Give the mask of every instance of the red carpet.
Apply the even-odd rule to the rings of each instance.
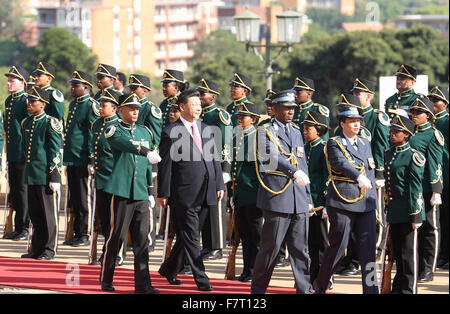
[[[99,276],[100,266],[74,264],[50,261],[40,261],[32,259],[11,258],[7,257],[0,257],[0,285],[24,288],[83,294],[92,294],[105,293],[100,289],[99,280]],[[166,279],[162,277],[157,273],[151,272],[152,285],[160,290],[162,294],[190,294],[205,293],[198,290],[195,284],[192,276],[181,275],[177,277],[183,281],[183,285],[179,286],[173,286],[169,285]],[[211,283],[214,290],[205,294],[246,294],[250,293],[250,284],[233,281],[215,279],[211,279]],[[113,286],[114,285],[117,293],[124,294],[134,293],[133,270],[117,267],[115,271]],[[275,287],[269,287],[267,293],[280,294],[291,294],[295,293],[295,289],[291,288]]]

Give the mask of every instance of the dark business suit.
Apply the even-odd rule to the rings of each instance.
[[[177,232],[177,240],[167,260],[161,265],[160,273],[167,276],[175,276],[182,267],[186,257],[191,267],[197,286],[209,286],[209,280],[206,274],[202,258],[199,234],[200,227],[199,222],[199,215],[203,206],[217,206],[217,191],[225,189],[223,181],[220,158],[216,150],[213,133],[207,125],[199,121],[196,122],[202,141],[203,155],[199,150],[188,130],[180,119],[164,128],[161,135],[160,150],[161,161],[158,166],[158,197],[169,197]]]
[[[291,123],[288,127],[288,135],[275,120],[258,128],[258,154],[263,160],[265,174],[258,191],[256,207],[263,209],[264,221],[259,251],[254,266],[251,292],[258,294],[265,293],[277,261],[281,245],[285,239],[289,252],[289,257],[296,285],[297,293],[308,294],[312,293],[309,270],[308,238],[309,222],[309,208],[312,203],[310,186],[301,186],[296,183],[293,175],[298,170],[302,170],[306,175],[308,173],[302,137],[299,129]]]
[[[325,253],[317,279],[318,289],[325,290],[332,275],[340,263],[348,243],[351,232],[354,232],[359,250],[360,263],[362,272],[363,293],[378,293],[375,263],[376,237],[376,216],[375,211],[377,204],[375,186],[375,165],[372,154],[370,144],[367,140],[357,137],[357,150],[346,137],[343,135],[329,139],[326,152],[328,165],[332,172],[332,180],[328,186],[326,205],[330,223],[329,237],[330,245]],[[357,179],[361,172],[357,167],[364,166],[366,177],[371,181],[372,187],[362,195]]]

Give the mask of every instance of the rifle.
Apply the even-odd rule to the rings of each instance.
[[[389,225],[386,226],[387,238],[383,249],[382,256],[382,270],[381,272],[382,276],[380,289],[382,294],[389,294],[391,291],[391,275],[392,269],[394,262],[394,252],[393,248],[391,235],[389,231]],[[386,263],[386,249],[388,251],[387,266]]]
[[[233,280],[235,277],[235,263],[236,255],[239,244],[239,234],[237,226],[237,220],[236,213],[234,205],[232,205],[232,224],[231,229],[232,235],[230,245],[232,246],[228,256],[228,259],[225,272],[225,279],[228,280]]]
[[[92,213],[90,225],[90,236],[91,238],[89,250],[89,256],[88,265],[93,264],[93,262],[97,260],[97,252],[98,230],[98,219],[96,219],[96,213],[97,215],[96,206],[96,195],[95,182],[95,178],[93,175],[92,182],[93,197],[92,208]]]
[[[168,237],[169,230],[170,214],[170,207],[171,206],[167,205],[166,212],[165,228],[164,239],[164,243],[162,259],[162,263],[164,262],[168,255],[167,253]]]
[[[29,226],[28,234],[27,245],[27,252],[30,253],[32,252],[32,242],[33,230],[33,225],[30,219]]]
[[[65,231],[64,229],[65,237],[65,241],[67,241],[63,244],[67,244],[66,242],[71,240],[73,238],[74,234],[74,228],[73,230],[74,224],[74,215],[72,211],[71,212],[69,204],[70,194],[68,184],[66,181],[65,192],[64,210],[65,214]]]

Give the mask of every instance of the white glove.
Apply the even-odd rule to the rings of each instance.
[[[152,151],[148,152],[147,156],[146,156],[150,163],[152,164],[156,164],[160,162],[161,161],[161,157],[159,155],[156,151]]]
[[[153,195],[150,195],[149,197],[150,207],[153,208],[154,208],[156,204],[155,199]]]
[[[295,182],[300,185],[303,186],[305,186],[309,184],[310,182],[309,178],[303,171],[299,170],[294,173]]]
[[[365,176],[361,174],[360,174],[357,179],[358,183],[360,188],[363,188],[367,190],[372,188],[372,185],[370,180]]]
[[[54,193],[60,190],[61,183],[60,185],[60,183],[50,182],[49,185],[49,187]]]
[[[441,195],[440,193],[435,192],[434,191],[430,200],[430,202],[431,206],[435,206],[440,205],[442,204]]]
[[[94,175],[95,173],[95,169],[94,165],[88,164],[87,168],[88,170],[88,174],[90,175]]]
[[[413,223],[415,222],[411,223],[412,225],[412,229],[415,230],[420,228],[422,224],[423,223]]]
[[[225,172],[224,174],[223,172],[223,180],[225,184],[226,184],[226,183],[231,181],[231,177],[229,173]]]
[[[376,188],[381,188],[385,186],[385,180],[383,179],[377,179],[375,180]]]
[[[322,219],[327,219],[328,218],[327,209],[324,207],[322,211]]]

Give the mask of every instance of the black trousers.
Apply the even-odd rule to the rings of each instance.
[[[412,229],[411,223],[400,223],[398,224],[390,224],[390,232],[393,246],[395,262],[396,262],[396,274],[393,281],[392,288],[392,293],[405,294],[417,294],[418,263],[418,242],[417,244],[418,236],[417,237],[418,231]]]
[[[176,276],[179,271],[183,268],[186,258],[191,267],[193,276],[197,286],[206,286],[210,284],[209,279],[205,272],[205,269],[201,253],[200,236],[201,225],[199,217],[201,212],[206,205],[189,208],[183,208],[172,206],[170,209],[171,217],[173,214],[173,221],[175,224],[176,242],[171,251],[169,256],[160,267],[159,272],[169,277]]]
[[[289,253],[289,258],[295,281],[296,291],[299,294],[312,294],[312,287],[310,281],[309,269],[308,238],[309,218],[307,214],[285,214],[267,210],[263,210],[264,222],[261,236],[260,249],[256,258],[251,286],[251,292],[254,294],[262,294],[266,292],[269,283],[275,266],[278,260],[281,243],[286,239],[287,246]]]
[[[8,165],[8,174],[10,190],[10,199],[12,207],[15,211],[14,226],[14,231],[18,233],[27,232],[29,224],[30,219],[29,214],[29,210],[27,197],[28,191],[27,186],[25,182],[25,163],[9,162]]]
[[[421,274],[425,272],[434,272],[436,267],[438,251],[439,247],[440,228],[439,217],[439,205],[434,210],[430,203],[432,193],[428,193],[424,195],[426,219],[423,224],[419,229],[418,235],[419,241],[419,273]]]
[[[242,241],[243,261],[244,266],[243,269],[243,274],[253,276],[253,270],[256,257],[259,251],[260,242],[263,222],[263,211],[254,204],[237,208],[237,220],[239,235]]]
[[[32,246],[32,253],[37,256],[44,254],[50,257],[54,256],[57,248],[58,224],[57,202],[56,193],[52,192],[48,186],[38,185],[28,185],[28,203],[31,221],[33,225]]]
[[[70,198],[74,213],[74,229],[75,237],[80,238],[80,237],[89,238],[89,225],[93,193],[87,169],[87,166],[76,167],[72,166],[67,166],[67,177],[70,194]]]
[[[309,220],[309,231],[308,240],[309,254],[311,262],[310,269],[310,274],[311,284],[316,279],[319,272],[320,266],[325,252],[328,247],[328,237],[327,224],[326,219],[322,219],[321,215],[312,215]]]
[[[330,225],[329,236],[329,247],[326,249],[316,282],[320,289],[326,290],[331,277],[339,265],[346,249],[352,230],[356,238],[356,245],[358,249],[362,275],[362,285],[364,294],[378,294],[378,285],[376,273],[375,253],[376,249],[376,214],[374,210],[369,212],[360,213],[352,212],[332,207],[327,207]]]
[[[226,225],[226,202],[223,198],[222,200],[220,212],[218,206],[205,206],[200,214],[202,242],[203,248],[209,250],[217,250],[221,249],[225,246],[226,228],[223,227]]]
[[[449,258],[449,188],[444,188],[442,195],[442,204],[438,207],[440,207],[440,219],[441,235],[440,250],[441,248],[440,255],[440,259],[448,262]]]
[[[134,253],[134,282],[136,291],[152,285],[151,282],[148,263],[149,263],[148,241],[149,225],[149,217],[148,200],[141,200],[137,201],[126,199],[113,194],[111,204],[111,224],[112,228],[106,244],[106,250],[102,266],[101,275],[101,281],[112,284],[113,280],[116,259],[123,242],[127,240],[128,230],[130,230]]]

